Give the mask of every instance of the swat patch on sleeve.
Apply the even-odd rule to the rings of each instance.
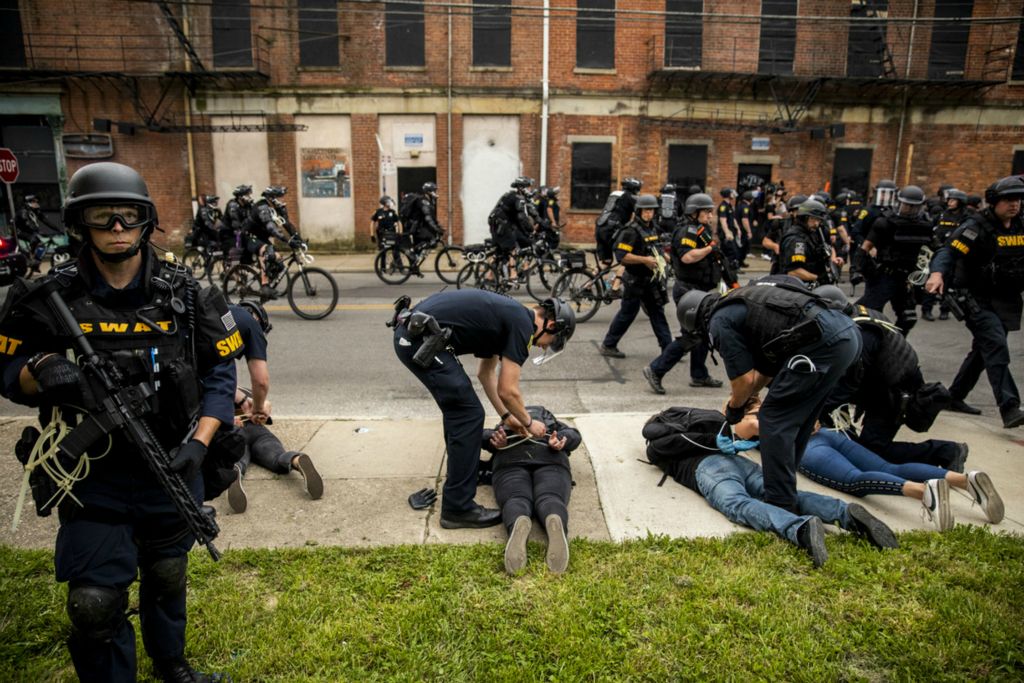
[[[694,240],[687,238],[681,240],[681,246],[688,246],[692,248],[696,248],[698,246]]]
[[[857,216],[858,220],[863,220],[868,214],[868,210],[866,209],[862,209],[858,214]]]

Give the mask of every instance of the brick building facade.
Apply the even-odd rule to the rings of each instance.
[[[371,215],[382,192],[397,195],[433,178],[440,186],[440,216],[458,241],[483,239],[486,215],[514,175],[525,174],[560,187],[568,240],[590,242],[596,206],[625,176],[637,176],[654,192],[667,180],[701,183],[714,193],[752,172],[800,191],[849,186],[865,190],[883,177],[922,185],[930,194],[942,181],[978,193],[995,178],[1024,170],[1024,63],[1020,0],[762,0],[760,7],[736,0],[550,0],[546,118],[543,80],[545,41],[542,3],[458,0],[434,4],[320,0],[191,0],[163,2],[120,0],[11,0],[0,11],[0,145],[13,148],[24,166],[14,197],[35,191],[50,210],[58,207],[67,176],[83,164],[102,157],[136,166],[150,182],[170,247],[179,243],[191,219],[194,196],[216,192],[224,204],[236,184],[284,184],[293,217],[315,244],[367,244]],[[52,17],[63,17],[57,34]]]

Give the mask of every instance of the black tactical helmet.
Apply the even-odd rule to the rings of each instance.
[[[660,191],[661,194],[674,194],[676,191],[676,186],[671,183],[667,183],[663,185]]]
[[[688,187],[688,194],[692,195],[693,194],[703,193],[703,188],[700,186],[695,184]]]
[[[554,297],[549,297],[540,303],[544,311],[544,324],[547,328],[547,321],[554,321],[554,333],[555,338],[550,347],[554,353],[561,352],[568,341],[574,334],[576,326],[576,318],[574,310],[564,300]]]
[[[798,194],[792,197],[788,200],[786,204],[787,208],[791,211],[795,211],[799,206],[808,200],[808,198],[806,195]]]
[[[436,193],[438,189],[437,183],[431,182],[425,182],[421,188],[421,192],[425,194]]]
[[[252,300],[241,300],[238,305],[252,315],[254,319],[258,322],[264,334],[268,334],[272,329],[272,325],[270,321],[269,316],[262,304]]]
[[[639,192],[642,187],[642,181],[634,177],[627,177],[621,181],[621,185],[622,189],[635,194]]]
[[[828,205],[832,200],[831,196],[828,192],[823,190],[819,190],[812,195],[811,198],[815,199],[823,204]]]
[[[849,304],[848,296],[836,285],[824,285],[814,289],[814,294],[818,296],[826,299],[833,303],[835,308],[846,311]]]
[[[689,334],[696,334],[702,331],[703,323],[701,319],[704,312],[718,294],[714,292],[707,292],[696,289],[690,289],[680,299],[677,306],[677,315],[681,328]]]
[[[720,196],[723,198],[728,198],[733,197],[737,194],[734,189],[727,187],[720,190]]]
[[[239,185],[232,192],[233,196],[238,197],[252,193],[252,185]]]
[[[967,201],[968,197],[966,193],[956,188],[952,188],[946,192],[946,201],[954,199],[959,201],[961,208]]]
[[[754,193],[752,190],[748,190],[742,193],[741,198],[745,201],[750,202],[754,200]]]
[[[897,185],[891,180],[885,179],[880,181],[875,188],[874,195],[874,204],[885,207],[892,207],[895,203]]]
[[[219,195],[204,195],[204,203],[209,206],[210,205],[215,206],[219,201]]]
[[[379,199],[379,204],[386,207],[391,205],[393,202],[393,198],[388,195],[384,195]]]
[[[836,204],[841,206],[845,204],[849,201],[850,197],[850,193],[848,190],[844,190],[835,196],[835,200]]]
[[[876,186],[876,189],[896,189],[897,187],[894,181],[888,179],[880,180]]]
[[[998,201],[1003,200],[1024,199],[1024,180],[1019,176],[1007,176],[995,182],[986,192],[986,202],[990,205],[995,205]]]
[[[914,185],[907,185],[901,189],[897,195],[897,200],[901,203],[916,206],[924,203],[925,197],[923,190],[919,187]]]
[[[813,217],[822,220],[827,219],[828,215],[827,207],[819,201],[813,198],[805,201],[798,206],[796,215],[798,218],[803,217]]]
[[[635,210],[638,215],[641,209],[659,209],[659,204],[655,195],[643,194],[638,196],[635,206]]]
[[[268,186],[262,191],[261,195],[265,198],[269,199],[278,196],[276,192],[276,188],[273,186]]]
[[[520,176],[512,180],[511,187],[517,189],[523,189],[531,187],[533,184],[533,179],[529,177],[525,176]]]
[[[84,209],[98,205],[133,205],[139,208],[139,221],[130,227],[142,227],[140,239],[127,251],[111,256],[94,249],[101,259],[111,262],[121,262],[135,255],[149,239],[158,222],[157,212],[145,182],[139,173],[130,167],[115,162],[98,162],[83,167],[74,174],[69,182],[67,195],[63,210],[63,222],[72,231],[79,233],[83,240],[91,243],[90,234],[83,216]],[[117,218],[126,228],[124,217],[115,215],[110,220]]]
[[[968,195],[966,201],[967,205],[975,208],[980,207],[983,198],[979,195]]]
[[[689,196],[686,201],[684,207],[684,213],[688,215],[692,215],[702,210],[707,209],[714,210],[715,204],[710,195],[703,193],[697,193]]]
[[[26,203],[40,202],[37,196],[33,194],[26,194],[22,200]]]
[[[549,199],[556,199],[560,192],[560,186],[554,186],[547,189],[547,193],[546,194]]]

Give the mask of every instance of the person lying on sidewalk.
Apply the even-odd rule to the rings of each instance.
[[[899,543],[890,528],[857,503],[848,504],[835,498],[805,491],[797,491],[798,513],[764,502],[764,480],[761,466],[738,453],[757,446],[756,442],[733,441],[724,414],[705,411],[714,415],[715,420],[709,420],[712,440],[707,439],[707,434],[682,434],[693,447],[679,450],[678,457],[651,458],[655,431],[649,431],[651,422],[644,428],[644,435],[648,440],[648,457],[677,481],[702,496],[713,507],[733,522],[761,531],[770,531],[807,552],[815,567],[821,567],[829,558],[825,543],[824,523],[833,524],[864,538],[878,549],[897,548]],[[733,434],[741,440],[751,440],[756,434],[756,416],[749,415],[733,427]],[[673,425],[661,425],[667,427],[665,437],[673,438]]]
[[[923,463],[892,464],[839,431],[820,429],[810,440],[804,455],[798,466],[800,472],[814,481],[839,491],[861,497],[871,494],[890,495],[901,495],[921,501],[923,512],[941,532],[953,528],[954,520],[949,503],[949,487],[962,490],[978,504],[991,524],[999,524],[1004,516],[1004,505],[989,476],[984,471],[974,470],[964,474]]]
[[[245,455],[235,464],[236,476],[228,488],[227,495],[229,505],[234,513],[244,513],[247,508],[247,495],[243,487],[243,477],[252,462],[276,474],[285,475],[295,470],[302,476],[306,490],[312,500],[320,500],[324,491],[323,480],[307,454],[296,451],[287,451],[278,437],[272,433],[266,424],[253,421],[252,398],[244,388],[236,391],[236,405],[240,403],[234,424],[246,441]],[[271,402],[265,399],[263,419],[268,420],[270,416]]]
[[[548,536],[546,563],[552,573],[563,573],[567,567],[570,553],[567,538],[568,518],[568,504],[573,484],[569,459],[570,453],[579,446],[582,440],[578,431],[559,421],[551,412],[540,406],[526,406],[530,417],[546,426],[546,435],[539,437],[508,434],[503,421],[494,429],[483,429],[482,448],[493,454],[490,463],[494,493],[501,510],[502,520],[509,534],[504,554],[504,567],[509,574],[514,574],[524,569],[527,559],[527,541],[535,518],[543,523]]]

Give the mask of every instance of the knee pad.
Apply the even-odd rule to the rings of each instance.
[[[186,589],[187,556],[178,557],[162,558],[142,567],[140,573],[140,580],[146,583],[153,590],[155,594],[162,597],[180,594]]]
[[[69,590],[67,602],[67,611],[70,621],[79,635],[90,640],[107,641],[117,632],[125,620],[128,603],[127,590],[96,586],[77,586]]]

